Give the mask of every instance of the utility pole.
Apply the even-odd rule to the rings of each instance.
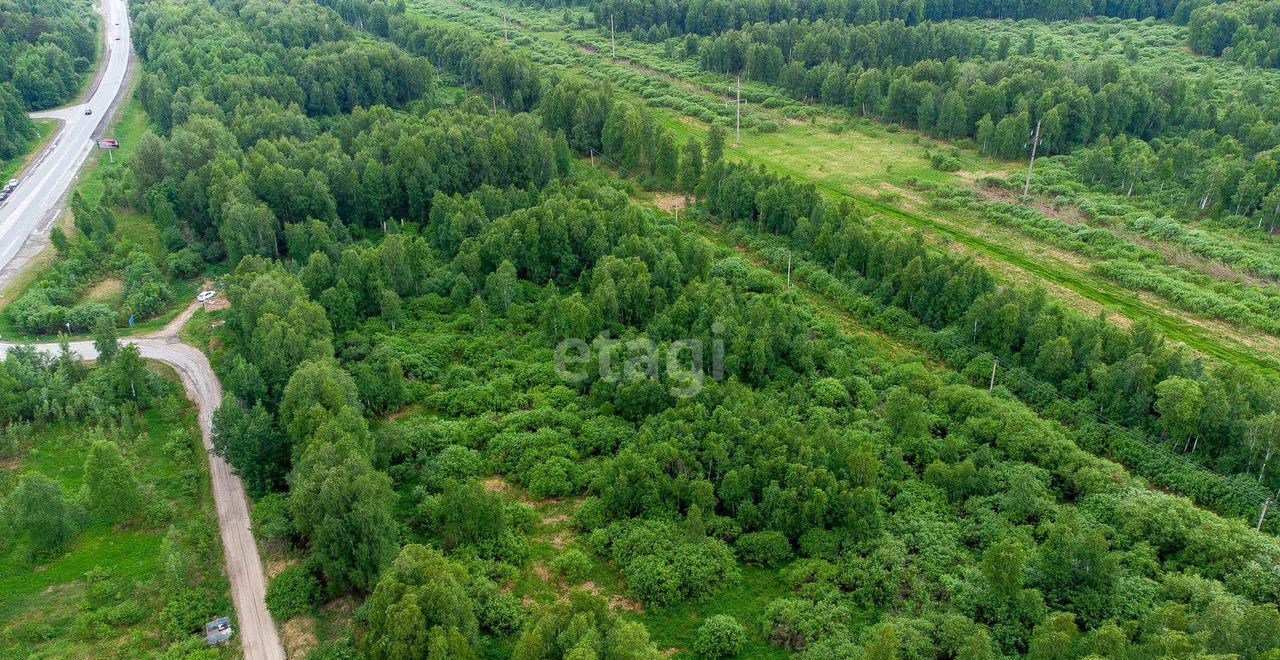
[[[1263,525],[1269,508],[1274,501],[1274,497],[1269,497],[1264,503],[1259,520],[1256,527],[1257,531],[1261,531]],[[1278,495],[1280,495],[1280,491],[1276,491]]]
[[[735,141],[741,143],[740,129],[741,123],[741,76],[737,76],[737,80],[736,109],[736,136]]]
[[[616,59],[616,34],[614,16],[611,12],[610,19],[611,35],[611,39],[612,57]]]
[[[504,41],[509,42],[509,36],[508,19],[507,15],[504,14]]]
[[[1030,159],[1023,197],[1024,201],[1029,198],[1029,189],[1031,181],[1032,173],[1038,145],[1040,141],[1041,120],[1038,119],[1035,131],[1032,140],[1032,147]]]
[[[998,362],[993,355],[993,363],[989,386],[989,392],[993,392],[997,366]]]
[[[786,288],[789,290],[791,283],[792,260],[792,256],[791,252],[788,252],[787,273],[787,284]]]

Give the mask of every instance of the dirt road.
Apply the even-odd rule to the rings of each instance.
[[[225,461],[213,453],[211,439],[212,416],[222,400],[221,386],[206,357],[201,351],[181,343],[177,332],[199,306],[193,304],[160,332],[140,338],[123,339],[120,343],[137,345],[143,357],[168,364],[179,374],[188,396],[198,407],[198,421],[209,460],[213,491],[224,550],[226,568],[238,621],[237,631],[247,660],[282,660],[285,656],[275,625],[264,603],[266,582],[255,542],[251,532],[247,500],[242,483]],[[92,342],[83,341],[70,343],[71,350],[85,360],[97,359],[97,352]],[[57,344],[37,344],[40,350],[56,354],[60,349]],[[11,345],[0,343],[0,359]]]

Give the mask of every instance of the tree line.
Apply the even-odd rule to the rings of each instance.
[[[1245,218],[1237,224],[1256,229],[1274,224],[1280,205],[1273,203],[1277,180],[1270,153],[1280,141],[1275,107],[1262,84],[1225,88],[1208,76],[1190,79],[1145,66],[1129,66],[1116,57],[1082,63],[1065,62],[1049,47],[1037,46],[1030,33],[1022,44],[992,43],[963,25],[907,25],[900,23],[862,25],[780,23],[755,25],[686,43],[686,52],[699,58],[704,68],[777,84],[798,100],[844,107],[851,112],[917,128],[940,139],[972,139],[983,153],[1006,159],[1025,159],[1038,126],[1040,155],[1073,154],[1081,182],[1125,195],[1148,194],[1186,212]],[[1198,100],[1222,93],[1226,99],[1211,105]]]
[[[1092,16],[1107,16],[1121,18],[1157,18],[1186,23],[1192,10],[1204,3],[1193,0],[1163,0],[1159,2],[1135,2],[1128,0],[1093,2],[1078,0],[1055,2],[1044,0],[1029,2],[981,2],[938,0],[853,0],[834,2],[801,3],[770,0],[596,0],[588,3],[566,2],[548,2],[543,5],[586,4],[594,15],[597,25],[609,26],[611,18],[616,29],[631,32],[652,42],[689,33],[711,35],[759,22],[776,23],[793,20],[831,20],[853,25],[898,21],[913,24],[971,18],[1055,21],[1080,19]]]
[[[0,88],[0,94],[16,93],[28,110],[41,110],[67,103],[79,92],[82,79],[95,59],[100,41],[99,21],[88,4],[74,0],[8,0],[0,5]]]
[[[1280,5],[1275,2],[1225,2],[1221,3],[1207,3],[1191,12],[1188,24],[1188,45],[1199,54],[1222,57],[1249,66],[1280,68]]]
[[[87,4],[69,0],[49,0],[36,3],[29,0],[9,0],[0,4],[0,160],[7,160],[25,154],[36,135],[35,126],[27,116],[27,111],[46,109],[68,102],[79,90],[81,81],[95,57],[99,46],[97,20]]]

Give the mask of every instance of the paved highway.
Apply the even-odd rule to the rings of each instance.
[[[33,113],[33,117],[59,119],[60,129],[48,147],[18,178],[19,186],[0,207],[0,271],[12,271],[20,268],[24,259],[15,259],[31,235],[45,236],[61,210],[65,198],[86,159],[94,147],[99,127],[106,127],[113,104],[124,89],[129,67],[131,47],[126,0],[103,0],[101,10],[106,24],[104,66],[87,100],[60,109]],[[90,109],[92,114],[84,115],[85,109]]]
[[[251,660],[283,660],[285,656],[276,628],[264,602],[266,584],[251,528],[246,496],[241,481],[224,461],[212,452],[211,425],[213,413],[221,403],[222,389],[203,352],[179,342],[178,331],[198,307],[194,304],[162,330],[146,337],[126,339],[121,343],[137,345],[143,357],[169,364],[177,371],[189,397],[198,407],[198,420],[209,461],[215,502],[237,622],[236,631],[244,651],[244,658]],[[97,352],[91,341],[70,343],[70,350],[85,360],[96,360]],[[57,344],[37,344],[38,350],[56,355],[61,349]],[[0,359],[12,345],[0,343]]]

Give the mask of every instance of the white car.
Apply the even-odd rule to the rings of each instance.
[[[216,296],[216,292],[211,290],[207,290],[199,293],[196,298],[198,302],[205,303],[212,299]]]

